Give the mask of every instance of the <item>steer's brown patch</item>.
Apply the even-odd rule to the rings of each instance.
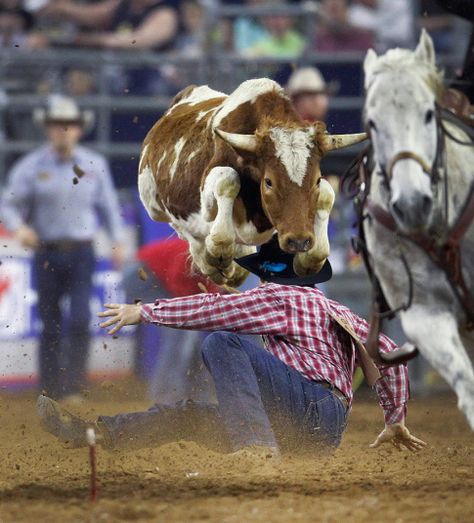
[[[143,144],[148,146],[141,162],[142,166],[151,168],[157,184],[159,203],[177,218],[185,218],[200,210],[200,192],[208,172],[215,166],[231,166],[239,172],[241,179],[241,188],[235,208],[235,219],[240,223],[251,220],[259,233],[277,226],[308,230],[313,227],[315,208],[318,193],[317,182],[320,176],[319,163],[322,155],[318,143],[318,137],[326,131],[323,123],[315,124],[316,147],[312,149],[303,186],[299,187],[289,179],[284,167],[275,155],[275,147],[268,134],[272,127],[283,127],[289,129],[304,129],[309,126],[297,114],[288,98],[276,90],[259,95],[255,100],[243,103],[225,117],[218,126],[224,131],[242,134],[256,134],[259,144],[257,154],[235,150],[223,140],[216,136],[212,128],[212,118],[226,98],[220,97],[197,103],[186,103],[185,98],[190,95],[194,87],[189,87],[176,96],[170,110],[151,129]],[[263,177],[268,175],[275,179],[275,192],[269,197],[262,188]],[[181,138],[185,141],[176,164],[175,176],[170,177],[170,169],[175,161],[175,147]],[[165,153],[165,158],[158,167],[158,163]]]

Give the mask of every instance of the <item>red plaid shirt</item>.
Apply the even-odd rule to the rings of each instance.
[[[337,302],[326,298],[320,290],[308,287],[290,286],[269,283],[240,294],[223,295],[219,294],[203,294],[171,299],[159,299],[153,304],[145,304],[142,308],[142,321],[183,329],[198,330],[222,330],[241,333],[262,335],[266,349],[286,364],[294,368],[310,380],[325,380],[338,388],[351,404],[353,396],[352,389],[352,378],[358,363],[357,353],[349,336],[330,316],[329,311],[346,319],[351,325],[361,341],[365,342],[368,334],[368,323]],[[398,422],[404,419],[406,412],[406,403],[409,397],[409,385],[406,365],[393,366],[378,366],[382,376],[377,382],[375,387],[387,424]],[[380,350],[387,353],[397,347],[388,337],[380,335]]]

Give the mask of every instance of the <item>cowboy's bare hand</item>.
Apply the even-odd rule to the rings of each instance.
[[[110,319],[99,324],[100,328],[107,328],[113,326],[108,332],[108,334],[112,335],[119,331],[122,327],[126,326],[139,324],[141,321],[141,304],[140,302],[136,304],[113,304],[109,303],[103,305],[107,310],[98,313],[97,316],[102,317],[110,317]]]
[[[386,425],[384,429],[370,446],[372,448],[376,448],[385,443],[389,443],[399,450],[401,450],[405,447],[409,450],[414,452],[422,450],[426,445],[426,443],[412,435],[404,424],[403,422],[390,425]]]

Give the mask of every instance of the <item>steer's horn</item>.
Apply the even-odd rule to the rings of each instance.
[[[257,137],[253,134],[243,134],[229,133],[216,128],[215,131],[217,135],[234,148],[250,152],[255,152],[257,148]]]
[[[327,153],[334,150],[343,148],[360,142],[364,140],[368,137],[366,133],[359,133],[355,134],[347,134],[337,135],[325,134],[322,139],[320,146],[324,153]]]

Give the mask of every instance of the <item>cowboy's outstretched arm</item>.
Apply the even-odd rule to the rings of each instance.
[[[287,318],[284,305],[275,293],[270,290],[265,290],[261,287],[238,294],[225,295],[217,294],[200,294],[184,297],[169,299],[158,299],[155,303],[135,305],[115,304],[105,304],[107,310],[98,314],[99,317],[111,317],[99,325],[104,328],[115,326],[108,332],[115,335],[123,326],[136,324],[141,322],[152,323],[181,329],[200,330],[224,330],[252,334],[285,334],[287,327]]]
[[[376,382],[374,387],[377,393],[379,401],[384,413],[385,427],[370,447],[375,448],[384,443],[390,443],[400,450],[405,447],[412,451],[417,451],[426,446],[425,442],[411,435],[405,424],[406,413],[409,396],[409,383],[408,372],[406,364],[390,366],[377,364],[382,377]],[[360,339],[365,343],[369,332],[369,326],[366,321],[353,313],[350,312],[355,330]],[[388,353],[396,349],[397,345],[389,338],[382,333],[379,337],[379,352]]]

